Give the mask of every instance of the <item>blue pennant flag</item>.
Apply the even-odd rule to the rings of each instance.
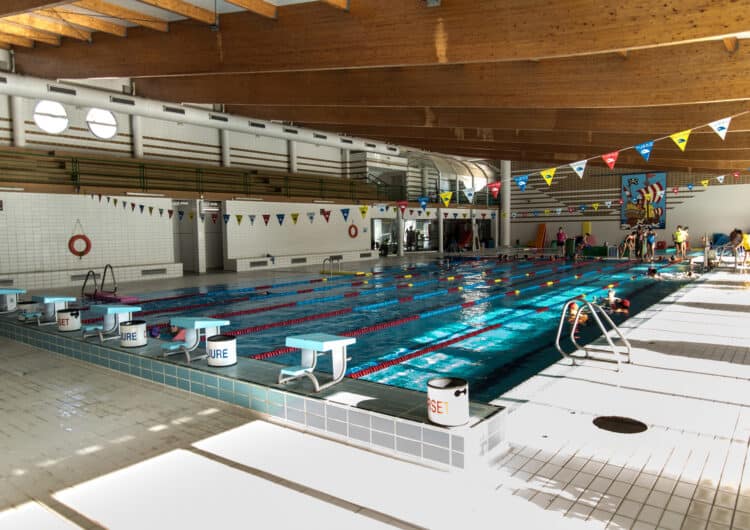
[[[178,212],[178,217],[179,221],[183,221],[182,220],[184,216],[184,211],[180,210]]]
[[[283,225],[284,217],[285,219],[285,214],[281,213],[277,214],[276,215],[276,216],[280,226]]]
[[[581,212],[584,212],[586,208],[586,206],[581,204],[579,208]]]
[[[495,213],[497,212],[491,212],[491,219],[495,219],[497,214]]]
[[[694,184],[691,183],[687,184],[687,186],[688,190],[692,191],[693,189],[693,185]]]
[[[456,212],[453,213],[453,217],[455,220],[458,216],[458,213]]]
[[[419,204],[423,211],[425,210],[427,206],[429,201],[429,197],[419,197],[418,200]]]
[[[224,222],[226,225],[229,221],[231,216],[228,214],[224,214],[223,217]]]
[[[636,151],[644,158],[644,160],[648,161],[653,148],[654,141],[648,141],[643,143],[642,143],[635,146]]]
[[[515,181],[518,186],[522,192],[524,192],[526,188],[528,181],[528,175],[523,175],[521,176],[515,177]]]
[[[249,214],[248,217],[251,226],[254,225],[254,222],[256,218],[256,215]]]
[[[345,222],[348,221],[348,217],[350,212],[350,209],[348,208],[343,208],[342,207],[341,212],[344,218]]]

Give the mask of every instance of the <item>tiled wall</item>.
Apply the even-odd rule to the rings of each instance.
[[[0,192],[2,207],[0,211],[0,277],[25,279],[31,283],[14,283],[14,287],[35,288],[80,284],[70,280],[70,276],[81,270],[85,273],[89,269],[101,270],[108,263],[116,268],[140,266],[147,269],[174,263],[172,225],[167,212],[171,207],[171,200],[151,197],[100,197],[96,196],[6,192]],[[71,235],[84,233],[91,240],[91,249],[87,255],[80,258],[70,252],[68,246]]]
[[[297,428],[318,433],[375,451],[451,469],[465,469],[486,463],[489,456],[503,449],[506,411],[502,410],[474,426],[447,429],[393,417],[237,380],[227,378],[170,363],[107,348],[93,342],[84,342],[61,334],[41,332],[34,328],[6,320],[0,320],[0,335],[107,368],[193,393],[245,407],[287,423]]]

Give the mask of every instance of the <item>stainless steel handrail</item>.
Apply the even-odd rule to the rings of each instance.
[[[90,277],[93,278],[94,284],[94,292],[92,296],[96,296],[98,289],[97,281],[95,272],[93,270],[89,270],[86,275],[81,291],[81,301],[85,300],[86,298],[85,288]]]
[[[579,298],[574,298],[567,301],[563,307],[557,333],[555,345],[558,351],[564,359],[569,359],[574,366],[575,364],[575,357],[565,352],[560,344],[564,325],[567,319],[569,308],[574,303],[581,304],[576,312],[571,326],[570,339],[574,346],[585,353],[588,359],[589,350],[576,342],[575,336],[582,312],[587,310],[602,332],[617,363],[617,370],[619,371],[621,367],[621,354],[625,355],[629,364],[631,360],[631,346],[629,342],[607,313],[601,306]],[[603,316],[605,320],[617,334],[619,338],[623,343],[625,347],[625,352],[619,352],[601,319],[600,320],[599,313]]]
[[[104,288],[107,270],[111,271],[112,280],[114,287],[111,292],[113,295],[116,294],[118,287],[115,276],[113,268],[111,264],[106,264],[101,278],[100,286],[100,290],[104,293]]]

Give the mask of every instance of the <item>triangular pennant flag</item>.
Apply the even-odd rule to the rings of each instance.
[[[551,210],[549,209],[545,209],[544,212],[545,215],[549,215],[551,212]]]
[[[496,217],[496,212],[491,212],[490,216],[492,217],[490,218],[494,220]]]
[[[740,172],[736,171],[732,174],[735,180],[735,181],[739,181],[740,177]]]
[[[670,137],[678,147],[682,151],[684,152],[686,147],[689,136],[691,132],[691,128],[687,130],[681,131],[677,133],[670,135]]]
[[[430,211],[428,210],[425,211],[425,216],[429,217],[430,215]]]
[[[174,211],[171,209],[169,209],[167,210],[168,214],[168,218],[171,219],[173,215]]]
[[[409,209],[410,216],[413,216],[414,215],[414,211],[416,210],[413,209]]]
[[[440,195],[439,196],[441,200],[445,207],[448,207],[452,198],[453,192],[451,191],[447,191],[440,193]]]
[[[255,218],[256,220],[256,215],[252,214],[248,214],[248,218],[251,226],[255,225],[254,224]]]
[[[277,214],[276,215],[277,219],[280,226],[283,225],[283,222],[285,218],[285,214],[281,213]]]
[[[215,224],[218,218],[218,214],[216,213],[212,213],[211,216],[211,220],[213,224]]]
[[[322,210],[320,211],[327,223],[329,222],[330,214],[331,214],[331,210],[320,209]]]
[[[605,162],[607,166],[611,169],[613,169],[615,165],[619,155],[619,151],[614,151],[600,156]]]
[[[456,212],[453,213],[453,217],[455,220],[458,216],[458,213]]]
[[[191,210],[188,215],[190,220],[192,221],[193,220],[195,216],[195,212]]]
[[[243,214],[236,214],[235,216],[238,225],[241,225],[242,220],[243,216]]]
[[[300,213],[291,213],[290,215],[292,219],[294,225],[296,225],[298,220],[299,214]]]
[[[560,215],[562,211],[562,208],[556,208],[555,213],[556,211],[556,215]]]
[[[721,176],[717,176],[716,179],[720,184],[723,184],[725,177],[724,175],[719,175]]]
[[[620,205],[624,204],[622,203],[624,202],[622,198],[618,199],[618,204]]]
[[[572,207],[568,207],[568,213],[573,213],[575,209]]]
[[[201,221],[203,222],[205,218],[205,214],[204,213],[200,213],[199,216]]]
[[[653,148],[654,141],[649,141],[642,143],[635,146],[635,150],[647,161],[648,161]]]
[[[160,217],[163,217],[164,209],[162,208],[160,208],[158,209]]]
[[[270,214],[262,214],[262,217],[266,226],[268,226],[268,225],[270,218]]]
[[[535,216],[535,217],[539,215],[539,211],[538,210],[534,210],[533,212],[533,216]]]
[[[580,205],[579,208],[581,212],[584,212],[586,208],[586,206],[584,205]]]
[[[182,221],[184,216],[184,211],[180,210],[178,210],[178,217],[179,221]]]
[[[154,208],[153,206],[150,206],[148,207],[149,215],[152,215]]]
[[[673,193],[677,194],[679,191],[679,187],[676,186],[672,188]]]
[[[445,219],[447,219],[449,214],[447,213],[449,212],[444,212],[443,214]]]
[[[596,203],[592,203],[592,206],[595,211],[599,211],[598,210],[600,204],[598,202]]]
[[[541,175],[543,179],[544,179],[548,186],[551,186],[551,183],[553,179],[556,169],[554,166],[553,168],[549,168],[545,170],[541,171]]]
[[[397,205],[399,208],[401,212],[402,216],[403,216],[406,209],[408,205],[408,201],[397,201]]]
[[[516,218],[517,216],[517,212],[512,212],[511,215],[512,218]]]
[[[101,202],[102,196],[101,194],[98,194],[98,201]]]
[[[359,206],[359,210],[363,219],[365,219],[368,212],[368,208],[370,208],[366,205],[361,205],[363,206]]]
[[[605,205],[608,209],[609,208],[612,206],[612,201],[610,200],[606,201],[605,200]]]
[[[473,203],[473,199],[475,194],[473,188],[464,188],[464,193],[470,203]]]
[[[315,215],[315,212],[307,212],[307,216],[311,224],[313,223]]]
[[[349,208],[344,208],[340,209],[341,212],[343,217],[344,217],[345,222],[348,221],[350,210]]]
[[[708,187],[709,183],[709,179],[704,179],[700,181],[702,186],[705,188]]]
[[[728,117],[709,123],[709,126],[720,136],[723,141],[726,135],[732,118]]]
[[[579,176],[577,177],[582,178],[586,167],[587,161],[588,160],[582,160],[577,162],[575,162],[568,165],[574,170],[574,172]]]
[[[144,206],[145,205],[141,204],[139,206],[140,213],[142,214],[144,211]]]
[[[424,211],[426,208],[429,201],[429,197],[420,197],[419,196],[418,201],[422,210]]]
[[[502,184],[501,182],[494,182],[489,184],[488,183],[487,187],[491,193],[493,198],[493,199],[497,199],[499,192],[501,188]]]
[[[480,214],[482,219],[485,219],[486,217],[486,213],[482,213]]]
[[[226,226],[226,223],[227,225],[231,217],[230,214],[223,214],[223,220]]]
[[[111,197],[107,196],[106,199],[108,204],[110,203],[111,199]]]
[[[116,207],[118,203],[118,199],[116,198],[114,198],[113,201],[114,206]]]
[[[135,211],[134,210],[136,206],[136,204],[131,202],[130,205],[131,203],[131,211]]]
[[[468,217],[468,214],[464,212],[463,214],[462,212],[462,216],[464,219]]]
[[[687,184],[687,187],[689,191],[692,191],[694,186],[692,185],[694,184],[691,183]]]
[[[515,181],[518,186],[522,192],[524,192],[526,188],[528,181],[528,175],[522,175],[514,178]]]

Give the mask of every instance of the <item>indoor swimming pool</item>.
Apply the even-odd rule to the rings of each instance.
[[[298,364],[299,351],[285,346],[285,337],[317,332],[354,337],[358,342],[349,348],[348,377],[425,392],[428,380],[442,375],[467,379],[473,401],[489,402],[560,358],[553,344],[562,306],[571,298],[582,297],[592,301],[606,297],[610,288],[631,302],[630,316],[651,305],[679,287],[680,282],[659,282],[646,277],[647,265],[633,262],[537,260],[501,261],[494,259],[456,259],[418,262],[407,266],[381,267],[349,274],[324,275],[291,271],[276,274],[270,284],[245,286],[227,285],[136,294],[143,311],[137,315],[167,342],[170,316],[202,316],[228,319],[232,324],[221,331],[237,337],[238,375],[246,358],[284,365]],[[592,340],[598,335],[591,325],[581,331],[581,341]],[[330,357],[322,356],[318,368],[330,372]],[[673,270],[681,266],[662,262],[657,267]],[[91,313],[84,313],[84,323],[97,320]],[[205,365],[205,360],[191,363],[194,369]],[[616,322],[624,320],[624,315],[615,315]]]

